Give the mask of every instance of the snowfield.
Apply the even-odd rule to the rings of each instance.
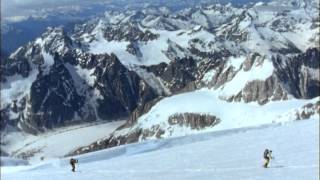
[[[1,167],[1,179],[6,180],[41,180],[45,179],[50,180],[69,180],[73,179],[82,180],[104,180],[108,179],[127,180],[165,180],[194,180],[196,179],[207,180],[217,179],[222,180],[234,180],[238,179],[247,180],[303,180],[301,179],[316,180],[319,176],[319,118],[314,119],[290,122],[291,123],[267,125],[253,128],[244,128],[206,133],[176,138],[172,138],[122,146],[86,154],[78,156],[79,162],[75,173],[71,172],[71,168],[68,162],[69,158],[63,159],[50,160],[38,164],[27,166],[9,166]],[[266,169],[262,167],[263,161],[262,155],[265,148],[269,148],[273,150],[273,155],[275,159],[271,161],[270,168]]]
[[[83,146],[85,146],[99,139],[107,137],[111,133],[118,127],[126,121],[115,121],[108,123],[90,123],[60,128],[35,136],[33,135],[21,132],[13,132],[3,135],[1,138],[2,147],[6,153],[17,155],[21,153],[34,153],[34,156],[29,158],[31,162],[39,162],[41,158],[48,159],[63,157],[64,156],[71,151]]]

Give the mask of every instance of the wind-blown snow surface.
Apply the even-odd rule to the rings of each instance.
[[[292,122],[280,125],[272,125],[253,128],[246,128],[209,133],[162,140],[151,141],[143,143],[122,146],[87,154],[79,156],[79,164],[75,173],[70,171],[70,166],[67,159],[58,159],[31,166],[2,167],[1,179],[6,180],[12,179],[19,180],[36,180],[51,179],[68,180],[72,179],[83,180],[91,179],[98,180],[112,179],[123,180],[158,180],[166,179],[171,180],[192,180],[196,179],[207,180],[217,179],[222,180],[233,180],[237,179],[256,180],[288,180],[317,179],[319,176],[319,118],[309,120]],[[266,169],[262,167],[263,161],[262,154],[265,148],[272,148],[275,159],[271,161],[270,168]]]
[[[117,121],[113,122],[100,124],[98,123],[92,123],[60,128],[53,131],[49,131],[43,134],[36,136],[20,132],[12,132],[5,135],[1,137],[1,141],[3,144],[2,148],[7,152],[11,154],[18,154],[22,152],[35,152],[34,156],[29,158],[31,162],[35,162],[40,161],[41,156],[47,159],[57,158],[65,156],[69,152],[73,150],[91,143],[99,139],[106,137],[118,127],[124,123],[124,121]]]

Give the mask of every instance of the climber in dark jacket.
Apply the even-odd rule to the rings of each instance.
[[[270,150],[266,149],[264,152],[264,156],[265,162],[263,166],[264,168],[268,168],[269,163],[272,158],[273,160],[272,154],[271,156],[272,150]]]
[[[72,167],[72,171],[75,172],[75,164],[79,162],[77,161],[79,160],[71,158],[70,160],[70,164]]]

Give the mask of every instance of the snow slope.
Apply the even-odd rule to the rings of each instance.
[[[240,179],[253,180],[288,180],[317,179],[319,176],[319,118],[302,121],[297,121],[284,124],[276,124],[251,128],[245,128],[233,130],[229,130],[175,138],[151,141],[143,143],[126,145],[78,156],[79,162],[76,173],[72,173],[67,159],[58,159],[30,166],[2,167],[1,179],[6,180],[12,179],[19,180],[37,180],[48,179],[57,180],[71,179],[84,180],[90,179],[99,180],[111,179],[124,180],[148,180],[151,178],[154,180],[172,179],[177,180],[191,180],[198,179],[205,180],[209,179],[230,180]],[[267,169],[262,168],[263,159],[262,155],[265,148],[272,148],[275,159],[271,161],[271,168]]]
[[[17,155],[21,153],[34,153],[34,156],[29,158],[31,162],[35,162],[40,161],[41,156],[47,159],[57,158],[65,156],[68,153],[73,150],[91,143],[99,139],[106,137],[118,127],[124,123],[124,121],[115,121],[108,123],[91,123],[78,125],[55,129],[47,132],[43,134],[36,136],[29,134],[21,132],[12,132],[5,135],[1,137],[2,147],[4,151],[10,154]]]
[[[27,160],[18,159],[10,157],[1,157],[0,162],[1,160],[1,166],[10,166],[27,165],[29,164]]]
[[[130,127],[115,132],[115,135],[125,135],[138,129],[152,129],[157,126],[165,132],[161,137],[164,138],[182,136],[190,134],[229,129],[247,127],[257,126],[265,124],[278,123],[282,123],[295,120],[297,111],[303,106],[309,103],[314,103],[319,100],[319,97],[309,100],[304,100],[292,99],[284,101],[272,101],[262,106],[254,102],[251,103],[237,102],[230,103],[220,99],[220,90],[216,91],[211,89],[204,88],[199,90],[167,97],[157,103],[145,114],[138,118],[137,123]],[[187,126],[171,125],[169,124],[168,120],[170,116],[180,113],[187,113],[185,112],[193,113],[214,115],[222,121],[213,127],[208,127],[200,131],[191,128]],[[157,139],[156,134],[151,137],[146,137],[146,139]]]

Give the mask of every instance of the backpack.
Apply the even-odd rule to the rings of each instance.
[[[268,157],[269,153],[269,150],[267,148],[264,152],[264,158],[270,158]]]
[[[73,164],[78,163],[78,160],[76,159],[71,158],[70,160],[70,164]]]

